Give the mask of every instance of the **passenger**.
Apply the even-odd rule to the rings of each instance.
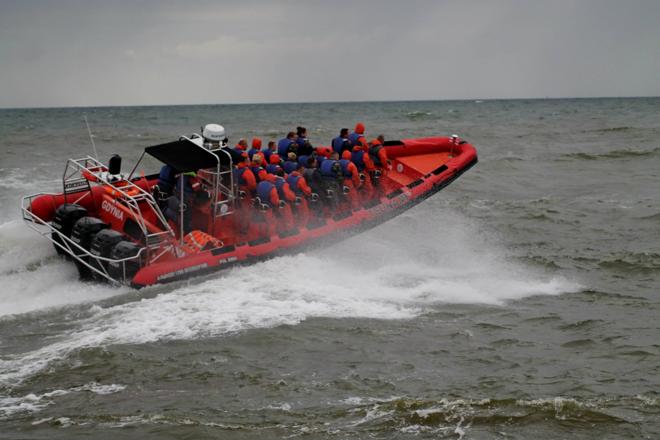
[[[267,173],[276,175],[282,168],[280,164],[281,161],[279,155],[275,153],[276,154],[271,154],[270,158],[270,162],[265,168]]]
[[[305,144],[305,142],[308,142],[307,133],[307,131],[305,127],[299,126],[297,128],[296,126],[297,142],[299,146],[299,147]]]
[[[271,175],[273,177],[272,182],[275,186],[278,192],[278,194],[281,200],[284,200],[290,203],[294,203],[296,199],[296,195],[291,189],[289,183],[283,177],[279,176],[275,176]]]
[[[321,146],[323,147],[317,147],[315,150],[317,154],[318,157],[329,158],[333,150],[329,147],[325,147]]]
[[[180,174],[176,176],[176,181],[174,195],[180,195],[181,191],[181,182],[183,179],[183,186],[184,198],[190,197],[196,192],[201,190],[201,183],[197,176],[195,172],[185,172],[187,173]]]
[[[240,139],[238,143],[235,145],[234,150],[235,151],[242,154],[243,152],[247,152],[248,147],[247,142],[245,139]]]
[[[268,205],[272,210],[272,212],[275,216],[280,217],[284,227],[279,227],[275,229],[290,229],[293,225],[294,221],[290,207],[284,203],[282,203],[277,188],[277,184],[288,187],[288,184],[280,177],[275,177],[275,183],[268,180],[260,181],[257,187],[257,195],[262,203]],[[288,192],[293,198],[295,201],[295,197],[289,188]]]
[[[239,140],[236,146],[236,148],[240,149],[242,151],[247,151],[248,147],[247,140],[243,138]]]
[[[269,231],[269,234],[273,234],[278,230],[289,230],[294,224],[294,220],[291,207],[283,202],[278,192],[277,185],[281,185],[284,196],[292,197],[295,202],[295,196],[288,187],[288,184],[281,177],[272,176],[267,180],[260,181],[257,187],[257,195],[262,204],[264,204],[272,209],[264,213]],[[277,222],[281,225],[276,225],[271,220],[273,215],[279,218]]]
[[[310,202],[313,208],[320,208],[320,205],[316,203],[319,198],[318,193],[312,190],[312,189],[307,183],[305,178],[302,173],[306,170],[300,163],[298,169],[289,174],[286,180],[290,188],[296,197],[295,201],[293,205],[295,209],[296,218],[295,219],[298,225],[301,226],[307,225],[310,217]],[[309,160],[313,160],[313,156],[307,159]],[[314,171],[318,173],[318,169]]]
[[[362,122],[358,122],[355,127],[355,130],[348,136],[349,142],[350,140],[351,147],[357,146],[360,140],[360,139],[364,139],[365,133],[365,127],[363,123]],[[364,142],[366,145],[366,140],[365,138]]]
[[[362,187],[362,182],[359,171],[354,163],[350,159],[352,153],[345,151],[342,157],[339,161],[344,179],[343,182],[344,187],[351,188],[348,196],[351,202],[351,207],[354,209],[359,209],[360,205],[360,196],[357,191]]]
[[[314,148],[309,141],[307,135],[307,128],[299,126],[297,129],[297,142],[298,146],[296,152],[298,156],[304,155],[308,155],[313,154]]]
[[[341,177],[341,167],[337,159],[330,158],[325,160],[322,165],[320,169],[321,175],[325,178],[334,178]]]
[[[275,184],[267,180],[264,180],[258,183],[257,187],[256,196],[260,198],[261,203],[266,204],[272,208],[276,208],[279,206],[280,200]]]
[[[361,185],[360,175],[359,171],[357,167],[351,160],[352,154],[348,151],[344,151],[342,154],[342,159],[339,160],[342,170],[343,175],[346,179],[350,179],[355,189],[359,188]]]
[[[298,164],[297,159],[297,157],[295,153],[291,152],[292,153],[288,153],[287,160],[282,166],[282,169],[283,167],[285,173],[288,174],[297,169]]]
[[[314,193],[321,193],[323,186],[323,178],[320,172],[319,168],[319,164],[317,158],[310,156],[307,161],[306,168],[302,171],[302,175],[307,183],[311,188]]]
[[[320,171],[323,178],[324,197],[325,201],[330,207],[335,208],[344,200],[344,197],[351,189],[343,183],[345,181],[340,162],[331,158],[332,159],[326,159],[321,165]]]
[[[300,154],[297,159],[298,164],[302,165],[304,167],[307,163],[307,161],[309,157],[309,155],[304,155],[300,156]]]
[[[380,167],[384,169],[388,169],[391,167],[389,162],[386,149],[383,145],[383,141],[381,141],[382,135],[375,139],[370,142],[370,146],[368,150],[369,155],[371,159],[376,167]]]
[[[160,198],[164,199],[171,195],[175,184],[176,176],[179,172],[169,165],[163,165],[160,171],[157,184],[158,190],[160,194]]]
[[[264,179],[264,174],[267,174],[266,170],[262,167],[263,159],[262,154],[258,153],[253,156],[253,159],[250,165],[250,168],[257,181],[258,182]]]
[[[174,191],[174,195],[181,204],[181,194],[183,191],[183,231],[185,235],[192,230],[192,208],[195,201],[196,195],[197,192],[202,190],[201,182],[197,177],[195,172],[186,172],[177,176]],[[179,211],[177,211],[177,218],[179,217]],[[183,190],[181,186],[183,180]]]
[[[287,157],[288,152],[292,152],[296,153],[298,145],[297,145],[296,140],[297,136],[296,133],[291,131],[287,135],[285,138],[281,139],[278,143],[278,154],[282,157]]]
[[[360,172],[371,172],[375,170],[375,166],[373,162],[368,153],[368,148],[366,142],[360,141],[358,145],[354,147],[351,156],[352,161],[357,167]]]
[[[336,190],[336,186],[343,183],[343,176],[341,168],[339,161],[331,158],[332,159],[327,159],[321,164],[320,171],[323,178],[323,181],[326,188]]]
[[[311,197],[313,192],[312,188],[308,185],[305,178],[303,174],[305,169],[302,165],[299,164],[298,168],[290,173],[287,178],[287,182],[294,193],[299,196],[305,195],[303,196]]]
[[[262,142],[260,138],[256,137],[254,137],[252,141],[252,146],[250,150],[248,151],[248,155],[250,159],[253,159],[254,154],[259,153],[261,152]]]
[[[271,163],[270,158],[272,154],[277,153],[277,147],[275,141],[269,141],[266,149],[262,151],[264,158],[267,163]]]
[[[336,152],[340,154],[344,151],[351,149],[351,144],[348,138],[349,132],[348,128],[342,128],[338,137],[333,138],[331,143],[332,145],[332,149]]]
[[[373,193],[372,174],[375,172],[376,168],[369,154],[367,153],[368,147],[360,141],[359,145],[353,148],[353,152],[351,154],[351,160],[361,174],[363,193],[363,198],[368,199],[372,197]]]
[[[259,209],[262,205],[271,208],[264,211],[260,210],[265,218],[265,230],[261,233],[265,233],[268,235],[273,235],[278,229],[275,224],[273,216],[275,215],[279,215],[280,211],[280,200],[277,189],[273,183],[267,180],[263,180],[257,184],[256,196],[261,204],[254,206]]]
[[[234,176],[239,187],[239,190],[244,191],[249,194],[253,194],[256,189],[257,185],[256,179],[252,171],[249,166],[248,157],[246,152],[241,157],[242,161],[237,164],[237,168],[234,169]]]

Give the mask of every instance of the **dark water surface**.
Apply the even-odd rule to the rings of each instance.
[[[359,103],[0,110],[0,439],[141,438],[267,438],[660,439],[660,99],[648,99],[609,99]],[[276,140],[296,125],[306,125],[314,144],[327,144],[340,127],[364,120],[369,135],[384,134],[388,139],[457,133],[478,147],[480,163],[436,196],[385,224],[352,239],[182,284],[135,291],[78,282],[74,266],[57,257],[49,244],[19,221],[20,196],[41,191],[58,191],[66,159],[91,153],[82,115],[87,114],[101,158],[118,151],[128,167],[146,146],[168,141],[210,122],[224,124],[232,141],[253,136]]]

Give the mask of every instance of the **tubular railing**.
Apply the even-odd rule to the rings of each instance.
[[[126,263],[133,262],[139,263],[144,258],[147,251],[146,247],[141,248],[135,256],[122,259],[112,259],[95,255],[55,228],[48,222],[34,214],[30,209],[31,201],[35,198],[42,195],[55,195],[51,193],[39,193],[23,197],[21,207],[22,215],[23,219],[29,227],[50,241],[56,246],[76,261],[97,274],[111,282],[117,284],[128,284],[131,280],[126,278]],[[122,279],[115,279],[107,272],[106,266],[110,265],[121,266]],[[36,224],[46,228],[38,228]],[[54,235],[60,240],[54,240]]]
[[[96,159],[88,156],[80,159],[69,159],[64,171],[63,182],[65,201],[71,192],[67,193],[67,188],[76,188],[77,192],[84,186],[82,180],[87,182],[88,192],[82,196],[78,200],[91,193],[92,182],[104,185],[112,191],[114,197],[128,209],[132,218],[138,225],[145,239],[147,258],[151,258],[152,243],[160,245],[165,236],[175,237],[175,233],[170,226],[151,193],[146,191],[132,181],[119,178],[113,179],[107,172],[107,167]],[[146,203],[147,207],[155,215],[164,231],[160,232],[150,232],[145,221],[140,204]]]

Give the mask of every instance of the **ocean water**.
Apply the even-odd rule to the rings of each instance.
[[[660,432],[660,98],[349,103],[0,110],[0,439],[138,438],[253,439],[273,438],[624,439],[658,439]],[[443,191],[385,224],[350,239],[187,282],[137,291],[78,281],[75,267],[57,256],[49,243],[21,223],[19,209],[21,196],[41,191],[59,191],[66,158],[84,156],[92,152],[82,115],[88,118],[101,159],[120,152],[128,169],[146,146],[169,141],[211,122],[224,124],[232,141],[253,136],[276,140],[295,125],[307,126],[312,144],[327,144],[339,129],[363,120],[370,135],[392,139],[457,133],[478,147],[480,163]]]

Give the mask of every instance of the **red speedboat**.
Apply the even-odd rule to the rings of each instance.
[[[158,190],[158,175],[134,176],[142,158],[128,176],[121,176],[119,156],[113,156],[107,166],[94,158],[68,159],[61,193],[42,193],[24,197],[22,205],[23,219],[34,229],[52,241],[57,251],[77,264],[81,277],[133,285],[137,288],[181,279],[252,262],[318,242],[321,238],[337,234],[345,236],[374,226],[417,204],[446,186],[477,162],[477,154],[473,146],[457,137],[433,137],[384,142],[389,165],[371,172],[369,190],[353,187],[339,175],[309,197],[301,195],[292,202],[280,202],[276,207],[252,194],[240,190],[236,182],[234,156],[225,148],[209,150],[184,137],[177,141],[145,148],[146,153],[177,170],[182,175],[196,171],[204,196],[185,206],[180,203],[175,216],[167,215],[169,199],[164,199]],[[184,230],[185,216],[189,219]]]

